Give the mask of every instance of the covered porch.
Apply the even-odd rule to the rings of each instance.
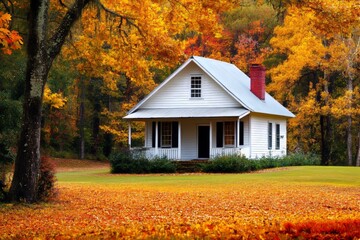
[[[208,159],[221,155],[241,154],[246,156],[250,156],[249,138],[249,111],[243,108],[213,108],[209,109],[142,109],[124,118],[129,120],[129,136],[128,140],[129,146],[132,150],[141,152],[148,158],[160,157],[165,156],[169,159],[176,160]],[[141,121],[145,122],[145,141],[143,147],[137,148],[132,147],[131,121]]]
[[[163,148],[157,148],[137,147],[133,147],[135,148],[130,148],[131,150],[136,151],[143,154],[149,159],[151,159],[157,157],[167,157],[168,159],[175,160],[193,160],[191,159],[182,159],[181,156],[181,149],[177,148],[171,148],[167,149]],[[209,159],[213,158],[217,156],[231,155],[236,154],[248,156],[250,155],[250,150],[249,146],[243,146],[239,147],[233,148],[226,147],[228,148],[210,148],[210,153],[209,158],[193,158],[196,159]]]

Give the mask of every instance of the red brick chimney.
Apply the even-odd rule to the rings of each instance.
[[[259,99],[264,100],[265,100],[265,67],[259,64],[252,64],[250,67],[250,76],[251,86],[250,88],[251,92],[255,94]]]

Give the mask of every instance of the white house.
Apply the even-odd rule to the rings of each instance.
[[[132,121],[145,121],[145,144],[143,149],[148,157],[159,156],[166,156],[170,159],[184,160],[201,159],[206,159],[225,154],[242,154],[250,158],[256,158],[264,156],[281,156],[286,155],[287,147],[287,119],[295,116],[271,96],[265,92],[265,68],[260,65],[252,65],[250,71],[250,78],[241,71],[235,65],[212,59],[193,56],[183,64],[162,83],[133,108],[128,113],[123,119],[129,120],[129,144],[131,148],[131,129],[130,125]]]

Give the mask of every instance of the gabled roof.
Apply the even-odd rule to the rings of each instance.
[[[234,65],[229,63],[202,57],[194,56],[190,58],[148,95],[133,108],[129,112],[128,114],[133,113],[141,107],[141,105],[154,95],[160,89],[175,76],[186,67],[189,63],[193,62],[207,74],[229,94],[245,108],[252,112],[275,115],[287,117],[292,117],[296,116],[293,114],[267,93],[265,93],[265,100],[261,100],[250,91],[250,78]]]

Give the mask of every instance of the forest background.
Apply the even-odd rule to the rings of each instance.
[[[106,159],[111,152],[127,146],[127,123],[121,119],[126,112],[161,82],[188,57],[195,55],[213,58],[233,63],[247,74],[249,63],[262,63],[267,69],[267,91],[297,116],[289,120],[288,131],[288,151],[321,155],[322,165],[360,165],[360,15],[360,3],[356,0],[315,0],[303,1],[281,0],[255,1],[251,0],[233,1],[164,0],[118,1],[107,0],[90,4],[76,23],[52,66],[44,93],[42,115],[41,148],[43,154],[57,157],[76,158]],[[0,160],[10,162],[14,160],[21,123],[27,58],[23,39],[28,37],[27,21],[28,1],[0,0],[0,104]],[[49,13],[49,29],[55,29],[72,0],[52,0]],[[133,125],[133,144],[141,145],[143,141],[143,124]]]

